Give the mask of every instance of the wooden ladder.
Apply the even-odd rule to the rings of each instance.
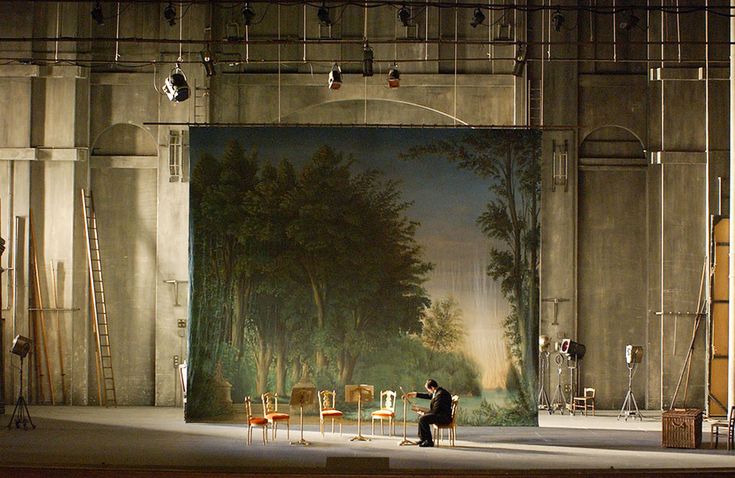
[[[92,321],[96,340],[96,355],[98,395],[100,404],[106,406],[117,406],[109,333],[108,320],[105,301],[105,296],[100,253],[98,231],[92,193],[82,189],[82,201],[85,217],[85,235],[87,247],[87,261],[90,281]]]

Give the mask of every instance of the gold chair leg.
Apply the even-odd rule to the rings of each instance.
[[[266,445],[267,443],[267,427],[264,426],[263,429],[263,444]]]
[[[290,417],[287,421],[287,440],[290,440]]]
[[[374,435],[374,425],[375,417],[372,417],[371,422],[371,435],[375,436]]]
[[[247,439],[247,444],[250,445],[251,445],[252,429],[253,428],[249,426],[248,428]]]

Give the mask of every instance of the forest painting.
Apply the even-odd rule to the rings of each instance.
[[[287,404],[290,389],[297,383],[314,383],[318,389],[336,389],[339,401],[347,384],[371,384],[378,390],[421,390],[428,377],[462,399],[458,423],[468,425],[536,425],[540,176],[541,133],[535,130],[442,128],[275,127],[209,128],[191,128],[190,207],[190,317],[186,421],[232,416],[248,394],[257,402],[264,391],[277,392]]]

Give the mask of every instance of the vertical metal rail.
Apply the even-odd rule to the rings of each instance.
[[[108,322],[105,300],[105,296],[97,226],[92,193],[81,189],[82,201],[85,217],[85,236],[87,244],[87,259],[90,283],[92,318],[96,341],[96,355],[98,386],[98,396],[101,405],[110,406],[116,406],[116,394],[112,362]]]
[[[733,40],[735,36],[735,16],[730,16],[730,23],[730,125],[730,163],[729,167],[730,179],[730,196],[729,215],[730,219],[729,230],[729,240],[732,244],[735,237],[735,207],[733,207],[733,191],[735,191],[735,44]],[[734,248],[730,246],[728,288],[729,292],[728,319],[728,406],[728,412],[735,404],[735,259]],[[731,7],[730,11],[731,15],[735,12],[735,8]]]

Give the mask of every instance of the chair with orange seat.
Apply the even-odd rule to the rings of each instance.
[[[371,434],[374,434],[374,423],[376,419],[379,419],[381,424],[381,434],[384,434],[384,421],[386,418],[389,422],[389,435],[391,436],[395,435],[395,410],[396,392],[391,390],[386,390],[380,392],[380,409],[372,412],[371,415]]]
[[[257,427],[261,427],[263,431],[263,441],[264,445],[267,444],[267,435],[268,419],[261,417],[257,417],[253,416],[252,409],[252,401],[250,396],[245,396],[245,410],[247,418],[248,429],[247,442],[248,446],[252,444],[252,432],[253,428]]]
[[[320,410],[320,430],[322,435],[324,435],[324,421],[327,419],[331,419],[332,429],[332,433],[334,433],[334,426],[335,420],[339,420],[340,434],[342,434],[342,424],[343,412],[336,409],[336,390],[322,390],[318,392],[318,398]]]
[[[278,422],[286,422],[287,430],[287,438],[290,438],[290,414],[278,411],[278,394],[276,393],[266,392],[261,395],[262,400],[264,417],[272,424],[272,438],[275,440],[277,433]]]

